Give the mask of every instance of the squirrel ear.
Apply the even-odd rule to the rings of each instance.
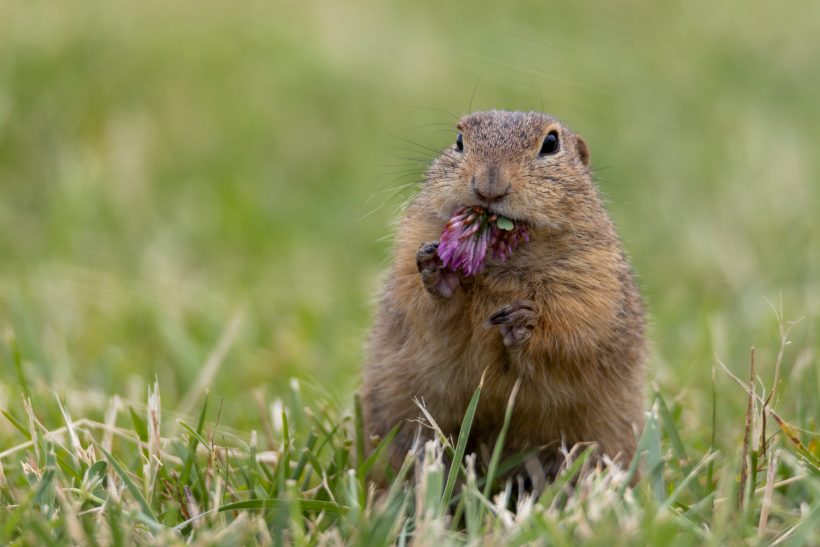
[[[576,147],[580,158],[584,166],[588,167],[590,163],[590,153],[589,148],[585,140],[580,136],[576,135]]]

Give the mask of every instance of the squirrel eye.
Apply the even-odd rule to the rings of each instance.
[[[543,143],[540,151],[540,155],[550,155],[554,154],[558,151],[560,147],[560,143],[558,133],[555,131],[551,131],[545,139]]]
[[[459,132],[456,138],[456,146],[459,152],[463,152],[464,148],[463,139],[461,132],[460,134]]]

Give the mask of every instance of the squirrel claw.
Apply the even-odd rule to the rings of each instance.
[[[439,242],[424,242],[417,252],[416,259],[417,267],[421,276],[422,282],[427,291],[438,297],[448,298],[452,297],[460,283],[458,274],[446,268],[437,253]]]
[[[519,346],[525,343],[531,336],[535,326],[537,318],[537,314],[533,302],[526,300],[518,300],[507,306],[503,307],[490,316],[486,324],[487,328],[493,325],[498,325],[503,338],[504,345],[508,347]]]

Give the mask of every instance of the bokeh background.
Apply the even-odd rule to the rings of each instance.
[[[144,401],[147,383],[159,378],[165,408],[173,410],[192,388],[221,336],[231,343],[210,384],[211,396],[223,400],[222,422],[237,428],[257,421],[253,392],[269,398],[286,391],[291,377],[300,378],[306,395],[350,405],[381,273],[388,265],[392,224],[437,150],[452,143],[456,118],[472,109],[543,109],[562,119],[590,142],[597,179],[633,261],[652,316],[651,381],[677,403],[691,437],[707,443],[713,371],[718,358],[745,378],[752,344],[763,381],[770,382],[779,339],[777,309],[786,321],[800,318],[784,355],[784,374],[792,380],[779,409],[802,424],[818,391],[817,345],[820,280],[820,2],[469,2],[101,1],[53,2],[0,0],[0,327],[5,335],[0,372],[0,408],[20,392],[7,344],[16,337],[30,382],[61,394],[78,414],[117,393],[130,400]],[[714,375],[723,411],[742,416],[746,399],[719,368]],[[728,419],[726,444],[738,442],[738,422]]]

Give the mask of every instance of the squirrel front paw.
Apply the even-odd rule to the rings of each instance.
[[[439,241],[423,243],[417,252],[416,259],[418,270],[421,276],[422,283],[428,292],[438,297],[448,298],[452,297],[460,283],[458,274],[446,268],[438,254]]]
[[[533,302],[528,300],[518,300],[504,307],[503,307],[490,316],[488,320],[488,326],[493,325],[499,325],[505,346],[510,347],[522,346],[531,336],[537,321],[537,314],[535,306]]]

